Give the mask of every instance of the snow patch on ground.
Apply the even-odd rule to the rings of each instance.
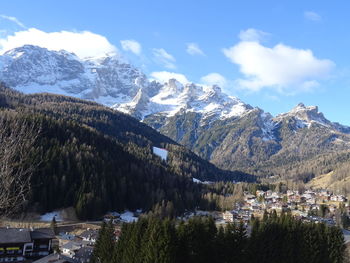
[[[139,219],[138,218],[134,216],[134,213],[130,211],[126,211],[120,215],[121,220],[128,223],[135,222]]]
[[[52,211],[54,212],[49,212],[44,214],[40,216],[40,221],[45,222],[51,222],[54,216],[57,222],[63,221],[63,218],[60,211]]]
[[[192,180],[194,183],[203,184],[211,184],[214,182],[208,181],[202,181],[198,179],[194,178],[192,178]]]
[[[194,183],[203,183],[201,180],[194,178],[192,179]]]
[[[153,147],[153,153],[158,156],[163,160],[167,160],[168,152],[167,150],[160,148],[156,147]]]

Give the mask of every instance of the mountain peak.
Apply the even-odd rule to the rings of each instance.
[[[280,114],[275,118],[279,121],[281,121],[285,119],[293,118],[297,120],[297,128],[302,128],[306,127],[310,128],[312,124],[318,124],[327,127],[334,127],[333,123],[332,123],[324,117],[323,113],[319,111],[317,106],[305,106],[305,104],[301,103],[297,104],[292,110],[286,113]]]
[[[303,111],[309,111],[313,112],[318,113],[318,107],[316,106],[305,106],[305,104],[304,103],[300,103],[296,105],[290,112],[291,113],[295,113]]]
[[[62,50],[57,51],[49,50],[49,49],[33,45],[27,44],[22,46],[6,51],[3,56],[12,58],[13,59],[17,59],[23,56],[28,56],[26,57],[34,56],[38,56],[40,57],[45,56],[49,57],[54,55],[58,56],[62,55],[67,58],[78,60],[78,58],[75,54],[62,49]]]

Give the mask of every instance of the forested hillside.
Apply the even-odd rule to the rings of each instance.
[[[207,180],[225,179],[234,180],[253,180],[254,178],[244,174],[224,171],[201,159],[189,151],[178,145],[171,140],[133,118],[94,103],[62,96],[46,94],[42,94],[26,96],[4,87],[0,88],[0,102],[3,127],[12,127],[13,123],[18,121],[25,125],[35,126],[40,133],[34,145],[27,149],[27,162],[36,165],[32,176],[30,193],[27,207],[36,204],[39,210],[46,211],[63,207],[74,206],[80,218],[94,218],[109,210],[141,209],[148,210],[161,201],[171,201],[177,212],[194,207],[200,203],[204,204],[201,200],[204,186],[192,182],[192,177]],[[151,153],[151,145],[169,149],[168,163]]]

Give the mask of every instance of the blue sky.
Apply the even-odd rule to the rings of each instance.
[[[350,125],[349,111],[350,87],[350,61],[349,57],[350,37],[348,32],[350,3],[346,1],[304,1],[219,1],[181,1],[105,1],[79,1],[42,1],[12,0],[1,3],[0,34],[0,49],[4,50],[24,41],[38,41],[49,47],[60,45],[65,49],[72,41],[74,48],[89,54],[107,51],[116,51],[143,70],[149,76],[158,76],[154,72],[173,72],[190,81],[207,84],[214,83],[221,84],[226,92],[239,97],[245,102],[262,108],[274,115],[289,110],[300,102],[310,105],[318,105],[321,111],[331,120]],[[22,31],[27,33],[19,34],[14,38],[14,34]]]

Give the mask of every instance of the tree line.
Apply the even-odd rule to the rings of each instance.
[[[262,220],[252,219],[251,225],[247,228],[242,224],[229,224],[217,227],[211,217],[206,218],[200,217],[191,218],[188,222],[177,222],[166,219],[162,220],[154,217],[143,218],[136,222],[123,225],[118,241],[115,240],[114,227],[111,223],[103,223],[94,251],[92,261],[97,262],[112,263],[116,262],[121,263],[173,263],[180,262],[185,263],[210,262],[227,263],[231,262],[240,263],[284,262],[327,263],[339,263],[344,262],[344,254],[345,248],[343,236],[340,229],[322,224],[304,223],[295,219],[290,214],[282,214],[279,218],[275,212],[270,215],[266,214]]]

